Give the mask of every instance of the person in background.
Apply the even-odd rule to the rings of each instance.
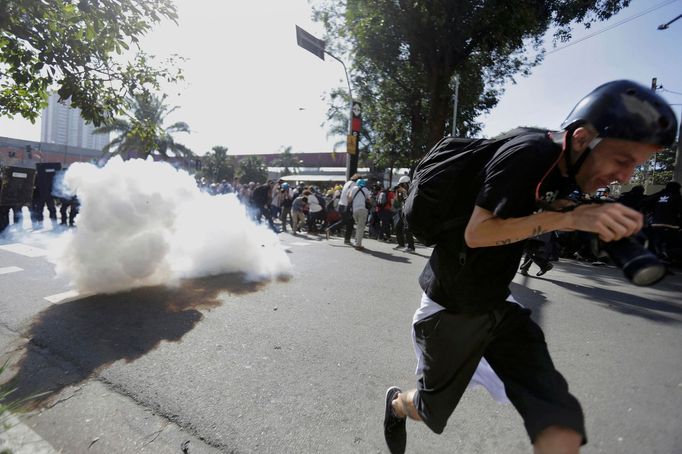
[[[291,213],[291,220],[292,234],[295,235],[300,231],[300,227],[305,224],[306,218],[305,213],[308,209],[308,199],[305,195],[301,195],[293,200],[292,204]]]
[[[327,227],[326,232],[328,238],[330,231],[340,226],[345,226],[344,237],[344,244],[350,245],[354,222],[352,212],[348,203],[348,196],[350,192],[356,185],[356,183],[360,178],[359,174],[355,173],[343,186],[339,198],[338,212],[342,216],[341,220],[334,224]]]
[[[647,230],[651,240],[650,249],[661,259],[669,263],[673,261],[669,250],[671,245],[674,244],[679,234],[682,223],[682,196],[680,192],[680,183],[674,181],[668,183],[664,189],[646,198],[642,204],[643,208],[649,215],[649,226]]]
[[[280,179],[278,182],[273,185],[271,194],[270,195],[271,200],[270,204],[271,216],[274,220],[280,217],[281,201],[280,203],[281,191],[281,186],[284,181]]]
[[[348,197],[348,206],[351,206],[353,219],[356,225],[356,236],[355,249],[360,251],[364,250],[362,243],[366,224],[368,216],[368,211],[367,204],[370,200],[371,195],[369,190],[366,187],[367,183],[367,179],[359,179],[356,186],[353,187]]]
[[[281,186],[279,193],[279,201],[281,209],[280,212],[280,219],[283,231],[286,232],[287,220],[291,218],[291,209],[293,200],[291,194],[289,184],[285,182]]]
[[[254,212],[255,219],[259,224],[264,216],[265,217],[271,229],[276,232],[278,231],[273,222],[270,207],[270,195],[274,186],[274,182],[269,179],[267,183],[259,186],[254,189],[251,197],[251,201]]]
[[[387,242],[390,241],[393,218],[394,213],[393,208],[393,203],[395,196],[394,192],[380,186],[380,190],[376,196],[376,207],[375,207],[380,224],[380,230],[378,240]]]
[[[71,228],[75,226],[75,219],[79,211],[80,204],[76,195],[74,195],[68,199],[61,199],[60,214],[61,220],[60,225],[65,226],[67,225],[67,210],[68,212],[68,224]]]
[[[309,234],[318,234],[316,222],[321,216],[323,211],[323,207],[321,204],[314,191],[314,188],[309,188],[303,191],[303,195],[308,198],[308,208],[307,225]]]
[[[644,186],[640,185],[636,185],[627,192],[621,194],[617,201],[622,204],[636,210],[641,211],[643,202],[645,198],[645,190]]]
[[[409,185],[411,181],[409,176],[404,175],[400,177],[398,186],[396,188],[396,195],[394,201],[394,207],[396,223],[395,227],[396,231],[396,237],[398,245],[395,249],[404,248],[403,251],[410,253],[415,252],[414,238],[406,222],[403,214],[402,207],[407,197],[409,190]]]

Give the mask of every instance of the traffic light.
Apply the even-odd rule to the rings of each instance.
[[[652,77],[651,88],[654,92],[655,92],[657,88],[657,79],[655,76],[653,79]]]

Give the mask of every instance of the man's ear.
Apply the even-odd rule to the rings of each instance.
[[[579,127],[575,129],[572,135],[572,147],[574,151],[580,153],[584,152],[592,140],[597,137],[597,133],[592,131],[585,127]]]

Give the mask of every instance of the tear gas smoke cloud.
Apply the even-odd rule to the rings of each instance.
[[[168,164],[139,159],[125,161],[114,157],[102,169],[91,164],[75,163],[67,170],[63,183],[67,192],[76,193],[81,203],[77,232],[66,235],[56,259],[57,274],[68,277],[80,293],[111,293],[137,287],[177,283],[178,279],[237,272],[242,272],[255,281],[289,275],[291,264],[275,233],[265,227],[252,222],[234,194],[213,196],[200,191],[193,178],[186,172],[177,170]]]

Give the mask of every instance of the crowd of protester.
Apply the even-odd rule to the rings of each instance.
[[[269,180],[264,183],[227,181],[209,183],[204,179],[198,182],[201,189],[212,195],[234,193],[247,208],[249,214],[257,223],[266,222],[274,232],[290,232],[295,235],[343,236],[344,243],[363,251],[363,238],[396,244],[395,248],[408,252],[415,252],[415,241],[401,211],[409,189],[410,178],[404,175],[392,187],[385,187],[377,179],[362,178],[357,173],[343,185],[323,187],[301,183],[293,186],[282,180]],[[645,195],[644,186],[636,186],[617,197],[612,197],[607,187],[592,196],[576,193],[574,198],[581,203],[601,203],[618,202],[643,213],[645,220],[642,238],[649,250],[666,264],[682,265],[682,198],[679,182],[669,182],[665,188],[651,195]],[[545,274],[561,256],[603,266],[608,258],[598,253],[594,236],[584,232],[553,232],[528,240],[520,272],[526,275],[534,263],[538,268],[537,277]],[[74,226],[79,207],[78,198],[64,199],[43,196],[36,187],[29,209],[31,223],[34,229],[41,228],[44,220],[43,213],[46,207],[53,224],[58,224],[57,209],[60,213],[60,226]],[[22,207],[1,206],[0,211],[0,233],[12,223],[21,224]]]
[[[342,236],[346,244],[363,251],[363,238],[396,244],[395,248],[408,252],[415,252],[415,241],[402,215],[402,206],[409,190],[410,178],[404,175],[392,187],[385,187],[375,179],[362,178],[357,173],[343,185],[323,187],[301,183],[293,186],[282,180],[270,180],[261,184],[253,182],[242,184],[236,179],[231,183],[224,180],[218,183],[199,182],[202,189],[212,194],[235,193],[257,223],[266,222],[275,232],[290,232],[295,235]],[[601,203],[618,202],[641,211],[645,217],[644,239],[648,248],[664,262],[670,264],[682,264],[682,200],[679,183],[671,182],[663,190],[646,196],[642,186],[637,186],[617,197],[612,197],[607,187],[592,195],[574,194],[579,203]],[[552,263],[564,257],[604,266],[608,258],[599,254],[595,247],[594,236],[584,232],[552,232],[528,241],[520,272],[526,275],[534,262],[539,268],[535,275],[541,276],[552,268]]]
[[[276,232],[290,232],[294,235],[320,235],[328,239],[333,235],[343,236],[345,244],[354,246],[358,250],[364,250],[362,243],[365,237],[382,242],[395,242],[398,248],[408,252],[415,252],[414,240],[404,221],[401,208],[406,198],[410,180],[407,176],[401,177],[397,184],[391,187],[385,187],[376,179],[362,178],[356,174],[343,185],[323,187],[301,183],[293,186],[282,180],[269,180],[263,184],[254,182],[242,183],[238,180],[209,183],[205,179],[199,182],[201,189],[213,195],[234,193],[247,208],[250,215],[258,223],[267,222],[270,228]]]

